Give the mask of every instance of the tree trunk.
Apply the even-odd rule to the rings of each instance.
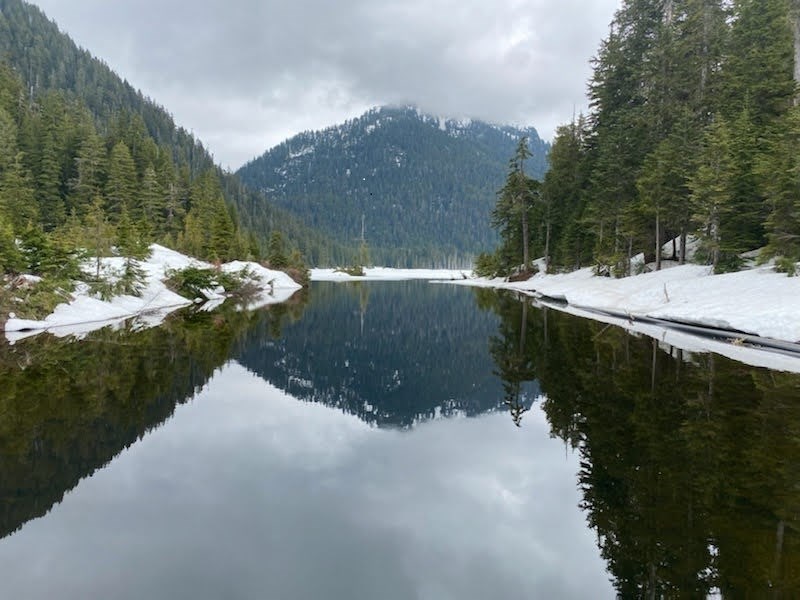
[[[796,86],[800,85],[800,0],[791,0],[790,11],[790,17],[792,25],[794,41],[794,79]],[[794,98],[794,106],[800,105],[800,86]]]
[[[656,213],[655,230],[655,253],[656,271],[661,271],[661,230],[660,217],[660,213],[657,209]]]
[[[549,220],[548,221],[546,227],[545,252],[545,273],[550,273],[550,246],[551,224]]]
[[[686,256],[687,248],[686,250],[687,240],[687,234],[685,228],[682,228],[680,234],[680,245],[679,264],[684,265],[686,261]]]
[[[522,224],[523,246],[523,272],[528,272],[530,262],[529,249],[529,226],[528,221],[527,208],[524,204],[524,198],[522,201]]]
[[[718,215],[715,214],[712,220],[711,229],[712,245],[712,261],[714,272],[716,272],[720,253],[720,245],[719,222]]]

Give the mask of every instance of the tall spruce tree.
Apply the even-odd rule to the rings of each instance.
[[[715,270],[729,266],[720,262],[720,258],[724,256],[731,257],[729,241],[722,236],[721,222],[731,213],[731,197],[733,174],[733,162],[731,156],[731,136],[727,123],[720,117],[707,128],[701,146],[697,169],[689,181],[696,222],[699,228],[700,239],[704,253]]]

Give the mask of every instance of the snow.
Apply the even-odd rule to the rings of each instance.
[[[145,275],[145,282],[140,297],[128,295],[117,296],[105,301],[92,295],[87,284],[78,283],[71,302],[59,304],[51,314],[41,321],[21,319],[11,316],[5,324],[6,337],[11,342],[45,331],[58,336],[78,336],[106,326],[118,326],[132,318],[136,319],[133,327],[151,327],[159,325],[169,313],[191,304],[194,299],[188,299],[169,290],[164,283],[168,271],[183,269],[190,266],[201,268],[213,268],[211,264],[187,256],[154,243],[149,259],[138,262]],[[264,290],[258,298],[251,303],[254,307],[285,300],[301,286],[282,272],[269,270],[254,262],[235,261],[221,265],[223,272],[235,273],[246,269],[256,285]],[[111,279],[123,269],[124,259],[120,257],[101,258],[101,273]],[[203,291],[206,298],[213,301],[212,307],[218,305],[225,297],[223,288]],[[94,270],[94,258],[83,265],[86,270]]]
[[[800,372],[800,358],[779,355],[723,342],[716,342],[654,325],[635,323],[628,319],[603,316],[588,310],[604,310],[634,317],[647,317],[737,331],[761,337],[792,343],[800,343],[800,278],[778,273],[768,265],[733,273],[713,275],[708,266],[684,265],[620,279],[596,276],[590,267],[566,274],[545,275],[541,273],[524,282],[508,282],[502,279],[491,280],[476,278],[461,283],[486,287],[512,289],[534,296],[566,301],[569,305],[560,309],[582,316],[616,324],[657,338],[681,348],[693,351],[713,351],[750,364]]]
[[[792,342],[800,342],[800,279],[776,273],[769,265],[729,274],[713,275],[709,266],[683,265],[659,271],[621,279],[594,276],[590,268],[563,275],[537,275],[527,281],[503,286],[553,297],[562,297],[573,306],[619,311],[638,316],[645,316],[738,330],[760,336]]]
[[[441,281],[446,280],[465,280],[472,277],[471,270],[432,269],[402,269],[383,267],[364,268],[365,276],[352,276],[334,269],[311,269],[311,281],[393,281],[416,280]]]

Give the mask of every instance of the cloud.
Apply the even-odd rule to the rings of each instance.
[[[549,426],[538,407],[526,415],[524,429],[516,429],[506,413],[430,422],[409,431],[377,430],[335,409],[296,401],[233,363],[221,370],[189,404],[179,406],[173,418],[116,458],[109,466],[79,484],[45,519],[32,521],[0,544],[0,577],[10,598],[88,598],[209,597],[445,599],[610,597],[614,596],[594,536],[578,506],[580,493],[577,486],[578,457],[549,436]]]
[[[590,60],[605,33],[618,0],[525,0],[500,0],[490,3],[479,0],[299,0],[292,2],[253,0],[198,0],[188,5],[182,0],[152,0],[108,2],[104,0],[38,0],[37,4],[82,45],[105,60],[125,78],[172,111],[179,123],[197,132],[223,163],[234,167],[299,130],[322,127],[356,115],[369,106],[385,103],[414,103],[432,113],[535,125],[548,138],[557,124],[570,119],[574,106],[583,107]]]

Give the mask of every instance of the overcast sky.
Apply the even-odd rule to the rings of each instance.
[[[585,109],[585,93],[590,61],[606,32],[619,0],[294,0],[281,2],[267,0],[33,0],[40,8],[79,44],[101,58],[130,83],[168,109],[180,125],[196,133],[222,165],[234,169],[295,133],[339,123],[380,104],[415,104],[434,115],[481,118],[494,122],[533,125],[545,139],[551,139],[556,126],[571,119],[574,108]]]

